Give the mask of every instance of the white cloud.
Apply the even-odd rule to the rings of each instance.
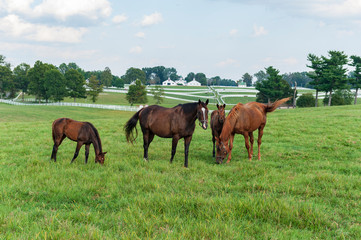
[[[139,32],[135,34],[136,37],[141,38],[145,38],[145,33],[143,32]]]
[[[254,31],[253,34],[255,37],[266,35],[268,34],[268,32],[263,26],[259,26],[255,24],[254,23],[253,30]]]
[[[237,35],[238,31],[237,29],[232,29],[233,30],[230,30],[229,34],[231,35],[229,36],[233,36]]]
[[[148,26],[152,25],[157,24],[163,21],[162,15],[160,13],[157,12],[153,13],[154,14],[144,16],[142,21],[141,22],[141,26]]]
[[[114,22],[112,23],[118,24],[122,23],[126,21],[127,21],[128,17],[126,15],[122,14],[123,15],[118,15],[114,16],[112,20]]]
[[[39,24],[34,24],[26,22],[15,15],[8,15],[0,20],[0,30],[6,34],[13,37],[21,37],[30,40],[44,42],[65,42],[70,43],[79,42],[86,31],[84,28],[80,28],[60,27],[50,27],[45,25]]]
[[[359,17],[361,13],[361,1],[359,0],[347,0],[337,1],[331,2],[322,0],[318,0],[310,4],[313,6],[309,9],[313,14],[318,15],[320,15],[326,17],[350,17],[354,16]]]
[[[41,17],[49,17],[54,18],[58,20],[65,21],[68,17],[80,16],[85,18],[90,19],[96,20],[102,17],[106,17],[110,16],[112,10],[110,4],[108,0],[43,0],[38,4],[31,8],[31,4],[34,4],[34,0],[4,0],[0,9],[10,14],[17,14],[24,15],[28,17],[38,18]]]
[[[233,65],[237,65],[237,61],[233,59],[229,58],[216,64],[218,67],[223,67]]]
[[[134,46],[136,47],[131,48],[129,52],[131,53],[140,54],[142,51],[142,47],[138,46]]]

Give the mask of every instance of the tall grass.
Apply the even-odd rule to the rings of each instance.
[[[359,239],[361,235],[361,195],[360,106],[278,110],[269,114],[261,148],[262,160],[248,162],[243,137],[236,135],[231,164],[216,165],[211,155],[211,133],[209,129],[205,131],[197,126],[190,146],[189,169],[183,168],[184,155],[183,142],[179,142],[173,165],[169,163],[171,152],[171,140],[155,137],[149,148],[149,163],[143,162],[142,137],[141,132],[134,146],[126,143],[123,128],[124,124],[134,113],[96,109],[44,106],[12,106],[0,104],[0,239],[160,239],[315,239]],[[57,164],[50,161],[52,147],[51,122],[58,117],[68,117],[93,123],[98,130],[103,144],[103,150],[108,151],[104,167],[94,163],[94,152],[91,148],[89,163],[85,165],[83,148],[74,164],[69,164],[77,145],[67,138],[59,148]]]

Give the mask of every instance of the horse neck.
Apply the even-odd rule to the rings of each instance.
[[[94,150],[97,156],[98,155],[102,152],[102,146],[100,138],[98,133],[96,129],[92,126],[91,125],[92,131],[93,129],[91,136],[94,149]]]
[[[187,119],[191,120],[189,121],[193,123],[196,121],[197,117],[197,104],[191,103],[192,104],[191,109],[186,109],[188,110],[183,109],[183,112],[187,114],[184,115],[186,116],[186,120]],[[188,113],[190,114],[188,116],[187,112]],[[194,109],[193,107],[194,105]]]
[[[220,137],[221,140],[222,138],[222,141],[228,141],[234,129],[235,123],[235,118],[232,116],[227,116],[227,117],[224,122]]]

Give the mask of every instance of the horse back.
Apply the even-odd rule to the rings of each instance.
[[[53,128],[53,138],[58,136],[62,136],[64,135],[70,139],[74,141],[78,141],[80,136],[82,132],[87,132],[83,130],[87,123],[85,122],[81,122],[67,118],[58,118],[60,119],[56,119],[53,123],[52,130]],[[83,139],[84,137],[85,136],[80,137]]]
[[[256,130],[261,126],[266,124],[266,115],[264,111],[263,110],[262,106],[255,102],[251,102],[250,104],[246,104],[242,105],[240,109],[239,109],[236,127],[239,130],[236,132],[252,132]]]
[[[167,108],[156,105],[146,107],[144,110],[142,110],[139,117],[140,125],[143,131],[149,130],[156,135],[160,137],[167,138],[173,137],[176,134],[184,133],[180,136],[189,135],[190,130],[186,128],[189,124],[186,121],[180,106],[178,106],[171,108]],[[192,134],[194,130],[195,123],[193,129]]]

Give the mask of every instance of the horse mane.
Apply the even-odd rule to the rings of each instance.
[[[242,103],[239,103],[233,107],[232,108],[228,114],[223,125],[222,131],[220,137],[220,138],[228,140],[232,130],[233,130],[232,126],[235,125],[230,123],[237,119],[238,113],[240,109],[243,105]]]
[[[89,122],[86,123],[92,128],[90,129],[92,129],[97,140],[97,142],[100,153],[102,153],[102,146],[100,137],[98,132],[96,128]],[[94,141],[93,144],[95,144]]]

